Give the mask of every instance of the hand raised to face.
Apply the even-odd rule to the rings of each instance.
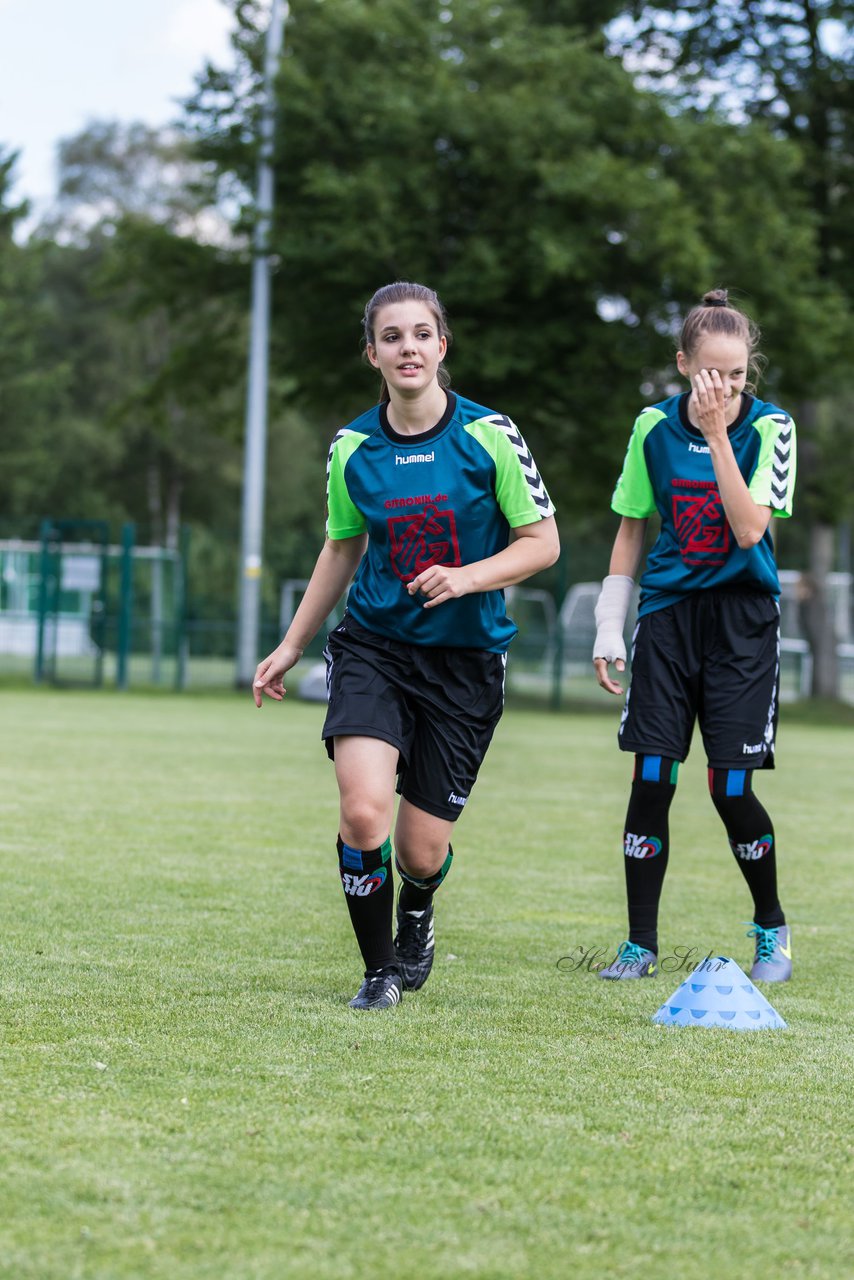
[[[726,396],[722,378],[717,370],[700,369],[691,379],[692,389],[689,405],[690,416],[706,438],[718,432],[726,432]]]

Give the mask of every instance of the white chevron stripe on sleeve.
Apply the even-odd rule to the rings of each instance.
[[[534,502],[541,511],[544,518],[553,514],[555,509],[551,501],[532,455],[519,430],[510,418],[505,415],[495,414],[484,419],[502,430],[518,455],[519,461],[531,491]]]
[[[774,444],[774,455],[772,467],[771,506],[775,509],[784,509],[787,505],[793,437],[791,418],[784,414],[771,415],[771,420],[779,425],[779,429]]]

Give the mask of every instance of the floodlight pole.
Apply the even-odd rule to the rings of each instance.
[[[253,238],[252,299],[246,406],[236,683],[244,687],[251,683],[259,656],[258,646],[265,490],[270,292],[269,234],[272,218],[274,184],[272,167],[276,103],[276,83],[285,22],[290,11],[286,0],[271,0],[270,18],[266,37],[262,107],[260,121],[260,146],[257,171],[256,217]]]

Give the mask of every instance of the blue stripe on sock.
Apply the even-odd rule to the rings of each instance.
[[[643,758],[641,781],[660,782],[660,777],[662,757],[645,755]]]
[[[343,866],[359,871],[363,870],[362,850],[351,847],[342,842],[342,862]]]
[[[744,793],[746,774],[746,770],[729,770],[727,774],[726,791],[726,796],[742,796]]]

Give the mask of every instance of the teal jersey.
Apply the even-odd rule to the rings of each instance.
[[[643,410],[634,423],[622,472],[613,495],[612,508],[621,515],[641,519],[659,513],[661,529],[642,576],[639,616],[672,605],[693,592],[724,586],[750,588],[778,595],[780,590],[770,526],[755,547],[740,549],[726,518],[708,447],[701,432],[691,425],[687,411],[688,395],[683,393]],[[728,430],[736,462],[756,504],[770,507],[773,516],[791,516],[796,472],[796,431],[791,417],[775,405],[744,394],[738,419]]]
[[[435,427],[416,436],[401,435],[390,428],[384,404],[375,406],[336,434],[329,452],[327,472],[327,537],[337,540],[368,533],[368,544],[348,596],[347,608],[358,624],[376,633],[417,645],[463,647],[504,653],[517,629],[506,613],[503,590],[474,593],[425,610],[423,597],[409,595],[406,586],[417,574],[434,565],[461,566],[493,556],[508,546],[510,530],[551,516],[555,510],[519,430],[508,417],[449,393],[446,413]]]

